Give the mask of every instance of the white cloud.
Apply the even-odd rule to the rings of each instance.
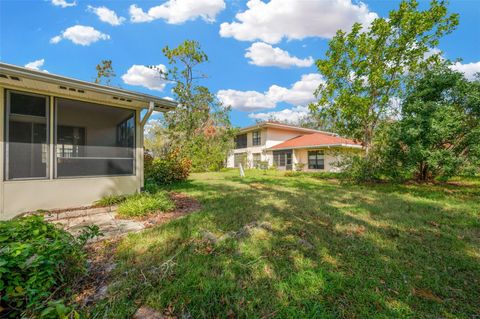
[[[216,93],[218,97],[224,104],[232,106],[232,108],[244,111],[254,111],[264,109],[270,109],[275,108],[277,104],[283,102],[296,105],[301,104],[305,104],[313,101],[314,97],[313,93],[323,80],[319,74],[312,73],[303,75],[301,79],[293,84],[290,88],[283,87],[276,85],[271,85],[266,92],[248,91],[239,91],[230,89],[226,90],[220,90]]]
[[[475,74],[480,72],[480,61],[476,62],[475,62],[464,64],[460,63],[462,62],[457,62],[451,66],[451,70],[452,69],[456,71],[464,73],[466,78],[469,80],[474,80],[475,78]]]
[[[28,68],[35,70],[39,70],[43,67],[45,60],[46,59],[40,59],[28,63],[24,65],[27,69]]]
[[[252,41],[258,39],[273,44],[280,42],[283,38],[292,39],[302,39],[308,37],[314,37],[329,38],[333,37],[338,29],[347,30],[356,22],[368,25],[377,17],[376,13],[369,11],[368,6],[361,2],[354,4],[349,0],[302,1],[298,0],[272,0],[267,3],[260,0],[249,0],[247,4],[248,9],[243,12],[236,14],[236,21],[229,23],[222,23],[220,27],[220,36],[225,37],[233,37],[238,40],[245,41]]]
[[[290,55],[289,52],[283,50],[279,48],[272,47],[271,45],[261,42],[256,42],[251,45],[247,50],[245,57],[250,58],[249,63],[259,66],[275,66],[283,68],[287,68],[292,66],[301,67],[309,67],[313,65],[314,59],[310,57],[303,59]]]
[[[69,7],[76,6],[76,1],[70,2],[65,1],[67,0],[51,0],[51,3],[55,6],[59,6],[63,8]]]
[[[168,71],[165,65],[160,64],[152,68],[142,65],[132,65],[125,74],[121,77],[124,83],[131,85],[138,86],[142,86],[152,90],[162,91],[168,82],[160,75],[159,70],[163,72]]]
[[[151,8],[146,12],[134,4],[130,6],[130,20],[135,23],[148,22],[158,19],[162,19],[171,24],[180,24],[190,20],[198,19],[199,17],[208,22],[212,22],[215,21],[216,15],[226,7],[224,0],[184,0],[180,1],[176,0],[169,0],[162,4]]]
[[[299,121],[309,115],[309,110],[307,106],[297,106],[292,108],[279,111],[275,111],[262,113],[251,113],[248,115],[250,118],[264,121],[269,120],[275,120],[283,122],[295,123]]]
[[[271,100],[266,94],[255,91],[239,91],[231,89],[226,90],[219,90],[217,93],[218,98],[226,105],[231,106],[232,108],[244,111],[253,111],[257,110],[274,108],[276,105],[275,101]]]
[[[126,19],[123,17],[119,17],[114,11],[109,9],[105,6],[95,7],[89,5],[86,9],[97,15],[101,21],[105,22],[113,26],[117,26],[122,24]]]
[[[59,43],[62,39],[67,39],[78,45],[87,46],[91,44],[100,40],[109,40],[110,36],[99,31],[93,28],[94,27],[79,25],[75,25],[64,30],[61,34],[51,38],[50,43],[55,44]]]

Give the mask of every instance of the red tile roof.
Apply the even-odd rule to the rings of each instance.
[[[305,148],[321,146],[347,146],[360,147],[361,144],[349,139],[337,136],[334,136],[322,133],[313,133],[299,136],[288,140],[272,147],[269,149],[277,149],[300,148]]]

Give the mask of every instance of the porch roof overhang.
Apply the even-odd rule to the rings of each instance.
[[[28,90],[29,89],[49,92],[54,94],[57,93],[74,98],[78,98],[128,107],[143,109],[147,109],[153,107],[153,111],[167,112],[176,108],[177,102],[147,94],[99,84],[75,79],[45,72],[0,62],[0,84],[4,84],[11,87]]]

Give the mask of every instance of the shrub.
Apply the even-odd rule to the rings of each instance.
[[[174,208],[173,203],[166,192],[157,192],[153,194],[147,193],[137,194],[129,196],[124,202],[120,204],[118,208],[118,212],[120,216],[129,217],[138,217],[147,215],[153,212],[160,211],[166,211]]]
[[[109,195],[111,196],[106,196],[95,202],[95,206],[98,206],[103,207],[117,205],[121,203],[126,200],[126,196],[124,195]]]
[[[178,150],[176,150],[160,158],[155,158],[149,163],[145,166],[145,176],[147,181],[155,183],[161,185],[167,185],[179,181],[183,181],[187,179],[190,173],[191,169],[191,162],[188,158],[181,157]]]
[[[0,223],[0,302],[10,317],[39,317],[47,318],[61,316],[60,312],[67,316],[76,312],[64,305],[62,300],[56,300],[61,293],[64,297],[68,292],[68,288],[81,275],[86,272],[86,257],[82,248],[88,239],[98,235],[98,228],[93,227],[86,230],[77,238],[52,224],[45,222],[41,216],[34,215]]]
[[[359,155],[354,155],[347,157],[342,162],[345,168],[344,173],[347,179],[351,180],[358,183],[363,183],[376,182],[381,179],[381,174],[382,168],[379,166],[380,162],[375,160],[370,156],[370,157]]]
[[[295,171],[299,172],[303,171],[305,167],[305,163],[297,163],[295,164],[294,165]]]

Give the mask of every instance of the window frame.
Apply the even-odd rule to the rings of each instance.
[[[317,170],[325,170],[325,152],[322,150],[312,150],[307,152],[307,163],[308,169]],[[310,161],[310,157],[311,153],[316,153],[312,155],[316,156],[315,157],[315,163],[314,165],[318,167],[319,166],[319,160],[322,160],[323,164],[322,162],[321,168],[315,168],[311,167]],[[318,158],[321,154],[322,158]]]
[[[54,100],[54,122],[54,133],[51,142],[53,146],[53,179],[62,180],[70,179],[93,178],[115,177],[132,176],[136,176],[137,172],[137,127],[137,114],[136,109],[120,107],[107,104],[70,98],[58,96],[52,96]],[[57,145],[58,113],[58,100],[61,99],[75,101],[92,104],[104,107],[110,107],[124,109],[128,110],[133,111],[134,132],[133,145],[133,167],[132,174],[114,174],[92,175],[70,176],[64,176],[59,177],[57,168],[58,164],[57,155]],[[116,135],[117,133],[117,129],[115,129]],[[87,136],[85,136],[85,140],[87,140]]]
[[[259,130],[257,130],[252,132],[252,146],[260,146],[261,144],[261,131]]]
[[[51,96],[42,94],[33,93],[31,92],[5,88],[4,91],[4,110],[4,154],[3,158],[4,164],[4,181],[17,181],[40,180],[49,180],[51,169],[50,165],[51,147],[51,138],[50,134],[51,126],[50,102]],[[21,95],[40,97],[45,98],[45,106],[46,114],[45,112],[46,128],[46,145],[47,149],[46,154],[46,162],[45,177],[31,177],[9,178],[9,167],[10,159],[9,161],[10,149],[10,133],[9,131],[10,127],[11,93],[15,93]],[[32,117],[40,117],[38,116],[32,115]]]
[[[240,149],[247,148],[248,146],[248,138],[247,133],[242,133],[244,134],[239,134],[235,136],[235,149]],[[239,145],[238,141],[238,137],[242,136],[242,142],[244,136],[244,144]]]

